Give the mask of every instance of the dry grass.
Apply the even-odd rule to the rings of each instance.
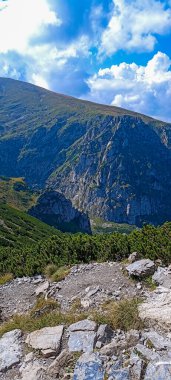
[[[102,311],[101,313],[95,312],[93,316],[95,320],[99,323],[106,323],[111,326],[113,330],[120,329],[126,331],[127,331],[131,329],[140,329],[143,327],[143,323],[139,317],[138,308],[139,303],[141,302],[140,300],[136,298],[132,298],[132,299],[117,301],[109,301],[102,305]]]
[[[70,268],[66,266],[63,266],[59,268],[55,265],[53,264],[49,264],[45,269],[44,273],[49,280],[53,282],[58,282],[64,280],[66,276],[70,273]]]
[[[0,277],[0,285],[4,285],[5,284],[13,279],[13,274],[9,273],[7,273],[1,276]]]
[[[140,302],[138,299],[134,298],[135,299],[124,300],[116,302],[112,301],[107,302],[102,305],[102,309],[98,311],[80,312],[77,302],[74,310],[71,305],[71,310],[63,314],[59,309],[59,304],[52,300],[45,301],[39,299],[36,305],[31,311],[31,312],[25,315],[15,315],[12,319],[8,321],[3,323],[0,327],[0,335],[3,335],[5,333],[14,329],[20,329],[24,332],[29,332],[34,331],[40,329],[44,327],[51,327],[62,324],[68,326],[73,323],[89,318],[95,321],[99,324],[107,324],[113,328],[113,330],[120,329],[126,331],[133,329],[143,329],[143,324],[139,317],[138,312],[138,306]],[[43,310],[42,314],[37,316],[35,312],[39,309]],[[54,307],[54,309],[48,310],[44,307],[47,306]]]

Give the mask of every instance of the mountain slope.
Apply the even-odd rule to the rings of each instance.
[[[144,222],[150,222],[157,224],[171,219],[171,202],[170,198],[171,182],[171,125],[123,109],[96,104],[53,93],[29,84],[8,79],[0,79],[0,174],[15,177],[25,177],[27,182],[34,188],[51,188],[63,193],[65,197],[71,200],[74,206],[85,212],[89,212],[91,217],[99,217],[105,220],[140,225]]]
[[[0,246],[9,246],[17,248],[17,247],[22,246],[31,245],[39,241],[46,239],[51,236],[60,234],[60,232],[54,228],[49,226],[33,217],[21,211],[15,209],[9,206],[0,203]]]

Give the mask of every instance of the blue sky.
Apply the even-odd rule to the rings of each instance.
[[[0,76],[23,80],[59,92],[94,101],[123,107],[147,114],[165,120],[171,121],[171,109],[170,105],[171,91],[171,0],[0,0]]]

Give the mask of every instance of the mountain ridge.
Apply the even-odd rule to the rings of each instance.
[[[171,219],[171,203],[170,199],[171,179],[171,124],[153,119],[146,116],[123,110],[119,108],[101,105],[54,93],[30,84],[2,78],[0,82],[0,175],[5,175],[9,177],[25,177],[28,184],[34,189],[50,189],[60,192],[72,202],[73,206],[93,217],[99,217],[107,221],[134,224],[141,226],[144,222],[159,224]]]

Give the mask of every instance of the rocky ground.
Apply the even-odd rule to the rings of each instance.
[[[0,339],[0,380],[52,380],[56,379],[91,380],[171,380],[171,269],[160,266],[157,268],[155,264],[149,260],[136,260],[136,254],[130,258],[130,264],[112,263],[81,265],[73,267],[70,274],[62,281],[58,283],[51,283],[41,276],[30,278],[15,279],[0,288],[0,304],[2,324],[16,313],[25,315],[35,305],[37,297],[43,296],[46,300],[51,298],[58,301],[63,312],[68,312],[72,306],[74,301],[80,302],[80,310],[98,310],[104,301],[128,299],[134,297],[142,297],[142,302],[139,306],[139,315],[146,325],[140,330],[131,330],[127,332],[119,330],[113,330],[107,325],[98,323],[89,318],[69,325],[62,324],[52,327],[46,327],[27,334],[18,329],[5,333]],[[152,291],[145,286],[144,277],[152,275],[153,280],[156,284],[156,289]],[[131,279],[132,274],[137,280]]]

